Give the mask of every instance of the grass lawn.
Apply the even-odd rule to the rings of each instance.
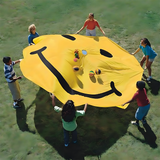
[[[116,107],[108,108],[101,108],[89,106],[85,117],[81,117],[77,119],[78,126],[77,130],[79,140],[77,145],[71,144],[68,148],[64,148],[63,143],[63,132],[61,122],[60,114],[55,112],[51,104],[51,100],[47,92],[24,77],[23,79],[19,81],[21,89],[21,95],[25,100],[21,104],[23,108],[15,110],[12,106],[12,97],[8,88],[8,85],[4,77],[2,60],[0,63],[0,75],[1,73],[0,83],[0,160],[60,160],[70,158],[78,160],[122,160],[160,160],[160,106],[159,108],[160,101],[159,94],[160,84],[159,63],[160,59],[158,55],[152,66],[152,75],[153,79],[150,83],[146,84],[147,93],[151,103],[151,108],[147,117],[148,125],[140,125],[140,128],[130,125],[130,121],[134,119],[134,114],[137,107],[137,103],[131,103],[128,108],[124,110]],[[47,1],[39,0],[0,0],[0,57],[9,56],[14,60],[23,58],[22,52],[24,48],[28,46],[27,35],[28,37],[28,26],[33,23],[37,26],[37,31],[40,35],[57,34],[73,34],[82,27],[85,20],[90,12],[95,13],[95,19],[97,19],[108,37],[121,46],[130,53],[134,52],[138,47],[141,38],[147,37],[150,41],[154,50],[159,54],[160,52],[160,42],[159,35],[160,31],[159,10],[159,0],[134,1],[124,0],[109,0],[105,1],[99,0],[46,0]],[[19,65],[15,65],[14,69],[17,76],[22,75]],[[138,61],[141,61],[142,52],[135,55]],[[101,32],[97,29],[97,36],[102,36]],[[57,99],[56,101],[57,105],[63,105]],[[80,34],[86,34],[84,29]],[[147,71],[144,71],[144,75],[148,75]],[[80,110],[83,106],[78,107]]]

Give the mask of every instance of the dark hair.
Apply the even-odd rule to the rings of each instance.
[[[151,45],[148,39],[146,38],[144,38],[140,40],[143,40],[143,42],[151,47]]]
[[[145,89],[145,82],[141,81],[137,81],[136,85],[138,89],[143,90],[144,87]]]
[[[9,57],[3,57],[3,61],[5,64],[9,62],[11,58]]]
[[[62,111],[62,116],[63,120],[67,122],[71,122],[75,117],[76,109],[74,105],[74,102],[72,100],[68,100],[64,105]]]

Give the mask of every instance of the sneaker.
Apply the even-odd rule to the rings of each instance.
[[[14,109],[19,108],[20,108],[20,105],[19,107],[18,102],[14,102],[13,104],[13,108],[16,108]]]
[[[18,100],[16,101],[20,102],[24,100],[23,98],[16,99]]]
[[[68,144],[64,144],[65,147],[68,147]]]
[[[150,75],[147,79],[147,81],[150,81],[152,78]]]
[[[131,124],[138,126],[140,126],[138,125],[140,124],[135,121],[131,121]]]

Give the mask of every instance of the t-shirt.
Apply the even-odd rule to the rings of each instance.
[[[138,90],[134,95],[132,99],[132,100],[136,100],[139,107],[143,107],[149,104],[150,102],[148,98],[147,97],[146,91],[145,88],[142,90]]]
[[[85,28],[87,25],[87,29],[91,30],[95,29],[96,25],[98,27],[100,27],[98,21],[94,19],[92,21],[88,20],[85,21],[84,26]]]
[[[77,128],[77,124],[76,121],[77,117],[82,116],[86,115],[85,114],[85,111],[83,110],[76,110],[75,117],[73,120],[74,121],[68,122],[64,121],[62,117],[62,120],[63,128],[68,131],[73,131]],[[54,109],[56,112],[62,111],[62,108],[61,108],[57,106],[55,106]]]
[[[16,81],[14,80],[10,80],[10,78],[12,78],[16,76],[15,73],[14,68],[13,70],[13,65],[14,67],[15,63],[13,60],[11,65],[4,64],[4,71],[5,77],[8,83],[9,82],[10,83]]]
[[[146,57],[148,54],[149,58],[150,59],[154,59],[157,55],[157,53],[148,45],[147,45],[144,47],[140,45],[139,48],[142,49],[143,52]]]
[[[29,45],[31,43],[33,43],[33,39],[40,36],[39,35],[36,31],[35,34],[30,34],[28,37],[28,41]]]

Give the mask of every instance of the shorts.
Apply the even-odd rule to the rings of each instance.
[[[147,105],[143,107],[139,107],[136,112],[135,114],[135,118],[138,120],[142,120],[147,114],[150,108],[150,104]]]
[[[86,29],[86,35],[89,36],[96,36],[96,30],[94,29],[92,30]]]
[[[13,99],[13,100],[17,100],[17,99],[21,98],[20,93],[20,89],[19,84],[17,79],[16,81],[9,83],[8,82],[8,86],[11,92]]]
[[[149,62],[153,62],[155,58],[149,58]],[[145,55],[142,57],[147,57]]]
[[[149,59],[149,62],[153,62],[155,58],[151,59]]]

